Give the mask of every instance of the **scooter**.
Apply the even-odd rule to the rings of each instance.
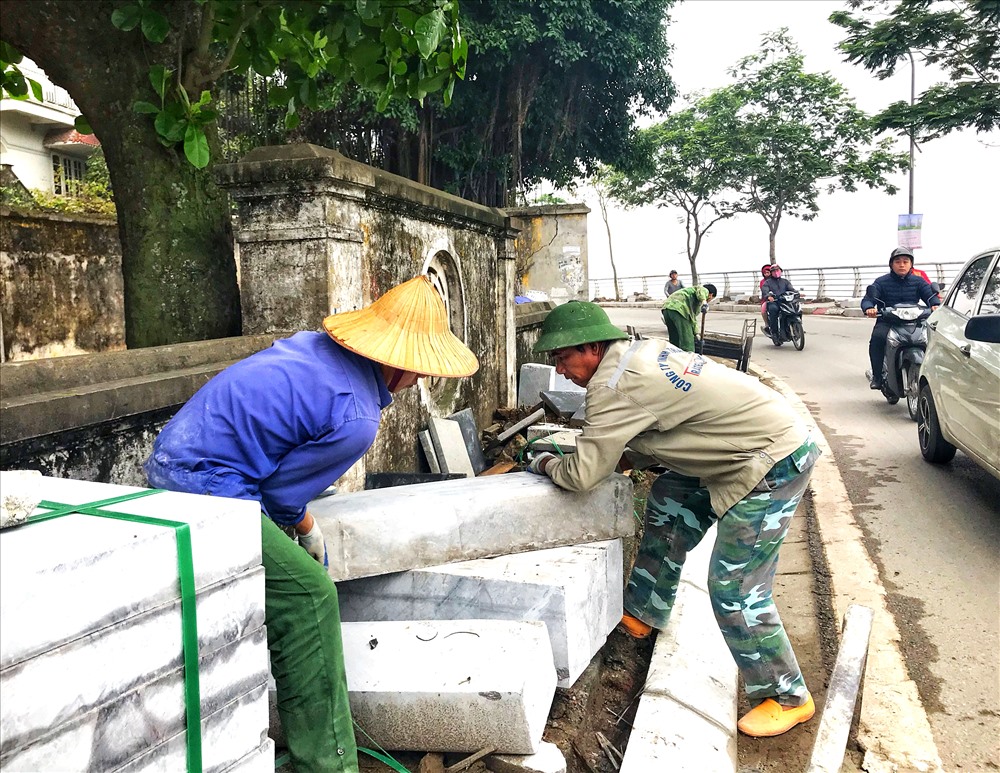
[[[892,307],[886,307],[876,298],[876,306],[879,318],[888,321],[890,326],[886,341],[885,355],[882,368],[882,394],[890,405],[896,404],[900,399],[905,397],[910,418],[919,421],[918,395],[919,391],[919,374],[927,344],[927,328],[926,321],[932,312],[930,308],[915,304],[902,304]],[[870,382],[873,374],[866,370],[866,376]]]
[[[777,347],[786,342],[792,342],[796,350],[801,351],[805,344],[805,335],[802,323],[802,317],[800,299],[800,294],[795,291],[786,291],[777,297],[776,302],[778,306],[778,316],[777,331],[770,330],[771,339]]]

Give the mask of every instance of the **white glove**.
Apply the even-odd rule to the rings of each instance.
[[[709,304],[705,302],[702,306],[701,310],[702,314],[706,314],[709,310]]]
[[[553,459],[557,458],[556,455],[548,452],[542,452],[542,453],[535,455],[528,465],[527,470],[528,472],[539,475],[545,475],[543,468],[549,459]]]
[[[303,534],[297,534],[299,544],[318,562],[322,564],[324,567],[328,567],[328,556],[324,537],[317,521],[314,519],[313,524],[309,531]]]

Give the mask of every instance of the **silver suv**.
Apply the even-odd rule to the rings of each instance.
[[[976,255],[962,269],[943,303],[930,317],[928,346],[920,372],[918,434],[921,452],[925,460],[935,463],[948,463],[959,449],[1000,480],[1000,247]]]

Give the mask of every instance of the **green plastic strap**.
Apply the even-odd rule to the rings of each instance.
[[[184,665],[184,685],[186,718],[187,756],[187,769],[189,773],[202,773],[202,753],[200,695],[200,681],[198,657],[198,640],[194,572],[190,528],[187,523],[164,519],[114,512],[101,509],[105,506],[161,493],[163,489],[152,489],[82,505],[69,505],[42,500],[38,505],[52,512],[28,517],[28,523],[36,523],[75,513],[174,529],[177,547],[181,602],[182,630],[182,653]]]

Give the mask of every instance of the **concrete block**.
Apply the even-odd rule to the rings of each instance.
[[[73,513],[60,518],[0,531],[0,668],[6,668],[65,643],[179,598],[175,533],[172,528]],[[260,510],[257,502],[170,492],[164,492],[108,506],[107,510],[189,523],[197,589],[204,588],[261,563]],[[142,491],[134,487],[43,477],[44,500],[68,504],[84,504]]]
[[[459,424],[465,444],[472,466],[475,475],[479,475],[487,467],[479,431],[472,409],[467,408],[446,417],[455,421]]]
[[[552,413],[561,418],[569,418],[584,405],[586,395],[584,391],[554,391],[542,391],[541,398],[543,403]]]
[[[676,601],[667,628],[658,634],[650,664],[644,696],[659,695],[670,697],[679,704],[731,731],[735,729],[737,714],[738,671],[715,620],[707,593],[682,582],[679,586]]]
[[[552,389],[554,390],[566,392],[586,392],[586,388],[579,386],[570,380],[560,374],[556,373],[554,377]]]
[[[257,748],[225,770],[225,773],[275,773],[275,744],[269,737]]]
[[[569,425],[573,428],[580,428],[586,425],[586,405],[582,404],[578,410],[574,412],[570,418]]]
[[[619,773],[648,773],[659,770],[668,770],[672,773],[734,773],[737,767],[737,743],[734,729],[728,732],[712,721],[677,703],[669,697],[646,693],[641,700]]]
[[[182,668],[182,625],[179,599],[125,620],[0,671],[0,690],[5,698],[0,705],[0,755],[31,744],[65,722],[78,720],[91,712],[102,712],[99,728],[118,726],[122,711],[134,720],[135,700],[125,697],[136,685],[155,682],[166,673],[180,675]],[[225,646],[260,629],[264,621],[264,569],[259,567],[204,589],[197,597],[199,655],[203,663],[202,700],[206,712],[213,710],[212,702],[225,702],[256,686],[266,677],[267,661],[266,640],[259,638],[256,651],[248,645],[239,652],[243,670],[232,668],[236,654],[219,654]],[[176,693],[176,712],[183,710],[183,693]],[[105,766],[127,760],[101,759]],[[94,744],[94,754],[105,752],[99,744]],[[165,698],[167,686],[157,688]],[[138,740],[141,733],[130,734]]]
[[[429,467],[432,473],[440,473],[441,469],[429,430],[423,430],[418,432],[419,441]]]
[[[342,624],[345,662],[352,713],[356,722],[379,745],[388,749],[450,752],[474,752],[489,746],[504,754],[531,754],[537,751],[554,694],[556,677],[544,623],[465,620],[461,621],[379,622],[347,623]]]
[[[538,620],[546,623],[560,688],[571,686],[598,652],[622,616],[622,547],[620,539],[449,564],[430,568],[338,583],[338,591],[343,622],[371,621],[486,619],[519,620]]]
[[[533,424],[527,428],[527,438],[529,442],[541,437],[545,437],[563,431],[567,428],[562,425],[553,423],[541,422],[542,423]]]
[[[564,429],[563,431],[551,434],[538,440],[532,444],[532,449],[538,452],[547,451],[551,452],[574,453],[576,450],[576,440],[583,432],[578,429]]]
[[[179,667],[137,682],[106,703],[74,716],[58,716],[53,727],[24,746],[11,748],[16,740],[4,735],[0,753],[0,768],[11,771],[119,770],[187,770],[184,755],[186,749],[183,670]],[[224,770],[259,746],[268,723],[266,685],[268,666],[265,628],[259,629],[199,659],[203,742],[206,770]],[[4,703],[20,709],[29,707],[22,696],[8,696],[4,690]],[[111,653],[102,663],[109,665],[124,653]],[[45,702],[48,692],[40,692],[34,703]],[[60,673],[65,680],[75,674],[67,668]]]
[[[497,437],[497,441],[504,442],[525,428],[545,418],[545,413],[544,408],[540,408],[519,422],[518,422],[502,432]]]
[[[429,421],[428,427],[441,472],[448,473],[461,473],[471,477],[475,475],[460,425],[455,421],[433,417]]]
[[[567,769],[565,758],[560,750],[555,744],[543,741],[539,745],[538,751],[534,754],[528,755],[489,755],[484,761],[487,769],[496,773],[566,773]]]
[[[613,473],[588,492],[562,491],[546,478],[526,473],[509,474],[344,494],[310,502],[309,511],[318,519],[330,549],[328,574],[337,581],[507,554],[619,538],[633,533],[632,482],[625,476]]]
[[[521,366],[518,382],[518,394],[517,403],[518,407],[531,407],[539,402],[541,392],[554,389],[556,373],[554,366],[536,363],[526,363]]]

